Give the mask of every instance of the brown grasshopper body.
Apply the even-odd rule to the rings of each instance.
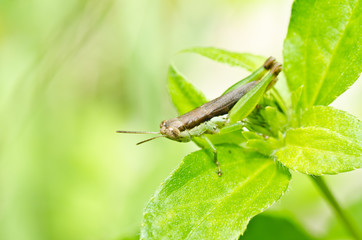
[[[199,137],[205,134],[213,134],[219,132],[219,128],[224,126],[227,122],[227,117],[219,117],[222,115],[226,115],[239,100],[258,84],[261,80],[259,79],[253,80],[241,86],[234,88],[225,94],[198,107],[178,117],[162,121],[160,127],[160,132],[123,131],[117,131],[117,133],[138,133],[143,134],[147,133],[154,134],[161,134],[161,135],[136,143],[139,144],[161,137],[166,137],[172,140],[183,142],[188,142],[194,137]],[[277,63],[274,58],[270,57],[265,62],[263,66],[263,70],[269,70],[273,76],[272,80],[269,85],[268,89],[275,83],[277,75],[281,72],[281,64]],[[216,149],[208,138],[204,138],[213,150],[215,163],[218,167],[218,175],[221,176],[221,171],[217,157],[217,153]]]
[[[238,88],[204,104],[197,108],[178,117],[167,120],[162,121],[160,128],[160,133],[170,139],[183,142],[183,135],[180,133],[186,130],[189,130],[211,119],[216,116],[227,114],[230,110],[242,96],[243,96],[259,82],[257,81],[253,81],[246,84],[239,88]]]

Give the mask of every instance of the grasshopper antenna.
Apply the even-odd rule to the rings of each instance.
[[[137,134],[160,134],[160,132],[156,132],[142,131],[128,131],[118,130],[120,131],[116,131],[116,133],[120,133]],[[137,143],[136,145],[138,145],[152,140],[158,138],[162,137],[166,137],[165,135],[161,135],[159,136],[153,137]]]
[[[160,134],[160,132],[156,132],[140,131],[116,131],[116,133],[122,133],[137,134]]]
[[[161,135],[159,136],[153,137],[145,140],[137,143],[136,145],[139,145],[146,142],[153,140],[157,138],[163,137],[167,137],[165,135]]]

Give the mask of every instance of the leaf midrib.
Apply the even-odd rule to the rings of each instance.
[[[303,72],[304,77],[304,81],[303,80],[302,83],[303,86],[303,81],[304,83],[307,83],[307,70],[309,66],[309,60],[308,62],[309,56],[307,49],[307,45],[308,47],[310,42],[311,28],[311,24],[312,20],[310,17],[308,20],[308,30],[306,36],[306,44],[304,44],[304,56],[305,62]],[[301,98],[303,98],[303,102],[305,103],[305,93],[308,90],[305,88],[302,90],[304,93],[301,94]],[[315,10],[315,5],[317,1],[314,1],[312,7],[312,16],[314,16]],[[304,85],[305,87],[306,85],[306,84]]]

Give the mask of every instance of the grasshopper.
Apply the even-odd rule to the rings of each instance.
[[[220,132],[220,128],[224,132],[228,132],[242,129],[243,125],[241,121],[231,124],[229,122],[228,113],[232,110],[233,106],[248,93],[257,88],[261,84],[268,84],[264,91],[268,90],[276,82],[278,74],[281,72],[281,65],[271,57],[265,61],[264,65],[249,76],[235,84],[233,86],[226,90],[224,94],[178,117],[162,121],[160,125],[160,132],[129,131],[115,131],[118,133],[154,134],[161,134],[161,135],[147,139],[136,144],[138,145],[150,141],[157,138],[163,137],[180,142],[189,142],[195,137],[202,137],[213,151],[214,157],[214,161],[218,169],[217,173],[220,177],[222,174],[220,165],[217,159],[217,150],[210,140],[204,134],[216,134]],[[248,110],[243,118],[245,118],[255,107],[260,99],[258,99],[255,103],[252,108]],[[269,74],[262,78],[265,74],[265,73],[270,70]]]

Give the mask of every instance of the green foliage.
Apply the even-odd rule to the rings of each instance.
[[[182,51],[201,55],[218,62],[247,69],[254,72],[228,89],[227,92],[258,78],[262,80],[239,100],[229,112],[229,124],[240,122],[244,128],[230,128],[224,132],[222,128],[219,135],[207,136],[216,146],[223,176],[218,178],[211,151],[206,149],[195,152],[185,157],[181,164],[161,186],[149,203],[145,211],[141,237],[145,239],[234,239],[244,232],[249,221],[252,217],[261,212],[281,197],[287,188],[290,178],[289,169],[311,175],[335,174],[353,170],[362,167],[362,123],[356,118],[344,112],[324,105],[329,104],[355,82],[362,70],[361,47],[362,40],[361,5],[357,0],[332,1],[324,0],[298,0],[293,3],[292,15],[283,51],[286,77],[290,93],[280,95],[275,88],[266,93],[274,75],[261,67],[266,58],[245,53],[237,53],[214,48],[193,48]],[[173,101],[180,114],[192,110],[206,101],[202,94],[171,67],[169,74],[169,90]],[[285,227],[290,229],[285,239],[310,239],[312,238],[295,229],[288,222],[282,221],[268,224],[263,222],[272,232]],[[202,139],[194,138],[195,143],[205,149],[205,145]],[[267,239],[266,233],[262,232],[255,239]],[[284,99],[280,96],[291,96],[291,99]],[[242,239],[254,239],[245,235]]]
[[[232,52],[221,49],[209,47],[201,48],[203,47],[194,48],[188,49],[181,51],[181,53],[194,53],[203,56],[220,63],[226,64],[230,66],[235,66],[243,68],[253,73],[247,77],[239,81],[227,89],[223,94],[224,94],[244,85],[247,83],[257,79],[261,79],[265,74],[266,70],[262,67],[260,67],[264,62],[266,58],[264,57],[248,53],[240,53]]]
[[[300,107],[308,108],[314,105],[328,105],[337,97],[356,81],[360,74],[362,69],[362,34],[362,26],[361,22],[362,10],[361,1],[357,0],[346,0],[336,1],[296,0],[293,5],[291,18],[287,36],[285,40],[283,52],[284,58],[285,72],[290,90],[294,91],[303,85],[300,101]]]
[[[287,123],[288,125],[286,116],[281,112],[280,112],[276,106],[266,106],[263,110],[262,115],[270,129],[273,135],[276,135],[280,132],[278,131],[284,130]]]
[[[362,122],[355,117],[341,110],[336,109],[332,107],[315,106],[304,113],[301,120],[301,127],[318,127],[325,128],[337,132],[342,135],[346,137],[351,138],[353,141],[360,142],[362,141]]]
[[[248,53],[242,53],[232,52],[221,49],[210,47],[197,47],[199,48],[194,48],[183,50],[182,52],[194,53],[199,54],[203,56],[218,62],[230,65],[231,66],[235,66],[243,68],[249,71],[253,71],[265,62],[265,57],[252,54]]]
[[[240,237],[239,240],[260,240],[264,239],[273,240],[291,240],[289,239],[298,240],[311,240],[316,239],[309,235],[297,224],[290,219],[286,218],[287,217],[275,216],[262,214],[258,215],[251,220],[246,231],[243,236]]]
[[[207,102],[205,96],[190,83],[185,80],[181,75],[177,73],[175,69],[171,65],[169,69],[168,80],[168,86],[172,101],[177,110],[179,114],[183,114],[190,111],[199,106]]]
[[[36,240],[139,239],[139,229],[144,206],[156,187],[194,146],[190,144],[180,144],[163,139],[137,147],[135,143],[142,140],[143,136],[117,135],[114,130],[157,130],[159,122],[172,112],[165,89],[165,65],[175,50],[188,46],[214,42],[226,48],[247,49],[240,39],[253,49],[266,42],[262,54],[277,53],[279,45],[273,40],[286,31],[279,25],[271,26],[270,15],[280,15],[279,22],[283,19],[285,1],[217,1],[156,1],[138,0],[132,1],[96,0],[84,1],[38,0],[26,1],[0,0],[0,123],[0,210],[0,240]],[[358,139],[359,120],[345,117],[346,124],[342,125],[332,117],[324,121],[324,116],[306,120],[308,112],[298,102],[305,86],[303,77],[298,91],[279,93],[284,97],[285,107],[274,97],[268,97],[275,89],[267,91],[257,108],[245,120],[245,125],[220,129],[220,134],[207,136],[219,149],[221,144],[233,143],[243,147],[251,155],[267,159],[284,145],[286,130],[314,126],[336,131],[352,139]],[[294,12],[302,12],[298,7],[305,2],[298,1],[293,8],[293,27],[305,28],[313,24],[313,39],[300,30],[304,42],[328,43],[335,39],[318,37],[339,34],[336,23],[333,28],[329,26],[331,20],[339,24],[353,12],[338,48],[332,59],[321,91],[332,97],[334,91],[343,91],[354,68],[360,67],[360,3],[355,1],[348,7],[334,7],[343,1],[322,1],[313,3],[320,9],[307,9],[296,19]],[[260,67],[266,57],[209,48],[193,51],[219,62],[253,71]],[[170,83],[170,89],[180,112],[185,112],[205,102],[205,97],[191,85],[195,79],[182,88],[184,73],[178,73],[173,75],[179,82]],[[316,200],[310,188],[299,188],[307,182],[295,177],[292,181],[299,182],[288,194],[288,210],[308,214],[300,205]],[[343,177],[356,178],[356,174],[344,174],[333,187],[348,192],[358,189],[359,178],[352,183],[339,182]],[[267,229],[279,220],[274,218],[259,224],[256,215],[248,226],[246,236],[256,228]],[[346,231],[339,235],[334,232],[342,224],[338,222],[330,227],[327,239],[350,239]],[[215,173],[208,176],[218,182],[229,176],[223,167],[230,159],[221,159],[224,176],[217,178]],[[286,226],[276,237],[292,234],[289,239],[297,239],[298,233],[288,231]],[[298,116],[290,107],[289,94],[294,96],[294,106],[299,105]],[[359,112],[360,96],[347,107]],[[350,213],[361,223],[361,210],[351,209]],[[308,68],[317,64],[322,67],[318,59],[308,59]],[[227,239],[221,224],[213,230]],[[238,167],[244,172],[255,159],[249,158],[247,164]],[[288,82],[300,74],[288,70]],[[281,85],[283,79],[281,74],[276,89],[288,90]],[[298,52],[294,45],[289,45],[289,53]],[[246,84],[246,80],[235,83],[231,88]],[[186,62],[186,68],[198,69],[190,62]],[[259,11],[266,7],[271,10],[266,15]],[[198,182],[199,188],[193,191],[208,191]],[[314,25],[311,17],[324,20]],[[282,202],[274,211],[287,206]],[[338,78],[331,76],[336,70],[340,74]],[[239,176],[233,176],[233,181],[239,182]],[[213,156],[207,151],[210,163]],[[293,55],[288,61],[298,60]],[[307,18],[311,21],[307,24],[302,22]],[[317,56],[309,50],[308,56]],[[324,18],[326,11],[331,18]],[[260,40],[254,36],[264,36]],[[249,33],[243,30],[246,25]],[[235,72],[239,69],[226,69]],[[198,164],[197,158],[193,166]]]
[[[236,238],[244,231],[249,220],[255,215],[261,212],[281,197],[286,190],[289,183],[290,177],[289,171],[277,164],[272,159],[233,145],[219,146],[219,160],[224,172],[222,177],[217,177],[215,166],[210,159],[210,153],[205,150],[198,151],[186,156],[181,164],[161,186],[146,208],[141,236],[142,239],[159,239],[163,238],[174,239],[223,239],[227,236],[232,239]]]
[[[346,137],[337,132],[323,128],[313,127],[307,127],[288,130],[285,137],[286,147],[282,148],[275,153],[279,161],[289,168],[303,173],[315,175],[332,174],[349,171],[362,167],[362,151],[361,142],[354,142],[353,139]]]
[[[330,174],[334,174],[351,170],[362,167],[362,123],[356,118],[344,112],[330,107],[318,106],[312,108],[303,114],[301,121],[301,128],[291,129],[287,131],[285,139],[285,147],[278,150],[275,154],[280,162],[289,168],[303,173],[315,175]]]

